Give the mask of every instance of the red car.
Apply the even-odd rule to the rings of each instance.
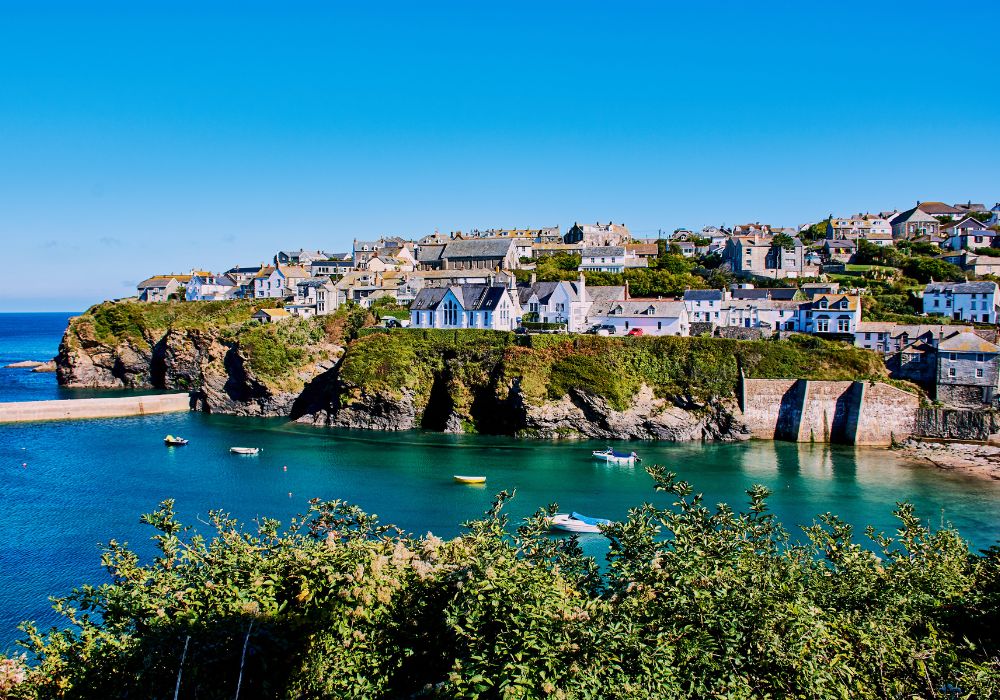
[[[640,336],[644,335],[643,329],[639,328],[633,328],[626,333],[626,335],[631,336]]]

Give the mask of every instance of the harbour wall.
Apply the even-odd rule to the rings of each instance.
[[[0,423],[120,417],[187,411],[191,409],[191,399],[188,393],[164,394],[120,397],[0,403]]]
[[[882,383],[858,381],[830,381],[751,379],[741,378],[739,390],[739,402],[743,420],[755,438],[808,442],[836,443],[862,445],[886,445],[903,440],[915,433],[920,402],[917,396]]]

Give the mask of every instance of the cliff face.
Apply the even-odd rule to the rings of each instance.
[[[743,440],[751,436],[735,397],[741,371],[760,377],[804,376],[819,379],[878,379],[885,368],[874,354],[813,339],[777,342],[682,338],[617,338],[533,336],[526,341],[507,333],[484,331],[400,331],[386,334],[367,331],[344,348],[334,342],[342,336],[334,316],[261,326],[225,309],[224,321],[208,325],[173,315],[167,324],[148,309],[103,305],[70,323],[57,359],[59,382],[66,386],[180,389],[192,391],[201,410],[242,415],[282,416],[317,425],[389,431],[416,429],[563,438],[694,440]],[[201,306],[189,304],[177,307],[191,314]]]
[[[246,323],[248,319],[237,316],[234,322],[205,327],[186,327],[181,323],[164,328],[145,323],[134,324],[127,332],[110,333],[102,325],[108,305],[101,305],[72,321],[62,340],[56,360],[58,383],[67,387],[102,388],[165,389],[191,391],[199,408],[204,411],[251,416],[287,416],[312,381],[331,370],[343,349],[328,339],[316,323],[292,321],[288,329],[273,329]],[[297,342],[290,350],[284,344]]]

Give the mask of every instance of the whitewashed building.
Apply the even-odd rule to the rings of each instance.
[[[982,281],[980,282],[950,283],[930,283],[926,285],[923,296],[923,313],[947,316],[955,320],[984,323],[997,323],[998,286],[995,282]]]
[[[506,286],[492,285],[456,285],[443,288],[426,288],[419,291],[410,306],[410,319],[412,328],[441,328],[448,329],[471,328],[509,331],[517,327],[518,319],[522,315],[516,291]]]
[[[590,324],[610,326],[614,328],[614,335],[626,335],[631,331],[640,331],[642,335],[659,336],[663,335],[686,336],[690,334],[689,316],[684,302],[673,300],[647,299],[629,299],[595,302],[591,308],[589,318]]]

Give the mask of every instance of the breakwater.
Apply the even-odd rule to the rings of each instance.
[[[138,416],[152,414],[178,412],[190,410],[191,400],[188,393],[166,394],[103,398],[33,401],[0,403],[0,423]]]

